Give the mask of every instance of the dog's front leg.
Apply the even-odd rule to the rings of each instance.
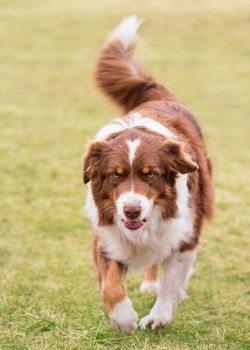
[[[133,308],[132,302],[129,298],[126,293],[126,288],[123,281],[124,269],[120,264],[114,261],[108,260],[106,267],[106,272],[105,276],[102,281],[101,288],[103,300],[107,308],[110,317],[113,323],[122,331],[126,333],[132,333],[136,329],[137,325],[137,314]]]
[[[122,332],[127,333],[132,333],[136,329],[137,325],[137,314],[133,308],[132,302],[127,295],[126,291],[126,287],[124,283],[124,279],[126,272],[126,267],[118,262],[108,259],[103,253],[99,244],[98,239],[96,239],[94,246],[94,258],[97,269],[101,290],[101,295],[108,312],[109,316],[112,321]]]
[[[196,257],[196,249],[183,252],[176,252],[169,258],[165,262],[164,273],[162,282],[160,288],[159,294],[155,304],[148,315],[141,319],[140,324],[141,329],[150,329],[154,330],[158,327],[163,326],[171,322],[173,317],[174,311],[175,306],[178,300],[183,297],[184,291],[187,285],[188,280],[191,276],[192,268],[193,263]]]

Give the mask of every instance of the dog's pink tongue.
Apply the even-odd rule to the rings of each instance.
[[[137,230],[139,228],[143,225],[143,221],[139,220],[140,221],[125,221],[124,223],[125,227],[131,230]]]

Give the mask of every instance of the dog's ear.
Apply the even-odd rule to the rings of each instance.
[[[85,184],[89,182],[93,176],[97,173],[99,161],[103,159],[105,153],[109,147],[107,142],[105,141],[94,141],[89,145],[85,155],[83,159],[83,180]]]
[[[183,174],[193,172],[197,170],[198,170],[198,166],[190,157],[184,150],[184,146],[182,143],[171,140],[167,140],[165,141],[164,141],[161,147],[161,152],[163,156],[164,162],[173,170]]]

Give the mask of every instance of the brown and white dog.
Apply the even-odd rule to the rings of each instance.
[[[192,113],[175,99],[172,94],[143,71],[133,58],[133,52],[140,22],[135,15],[124,19],[112,33],[100,54],[96,67],[96,79],[98,84],[107,95],[124,109],[125,115],[102,128],[89,146],[84,159],[83,179],[88,185],[88,191],[86,208],[95,232],[94,247],[94,260],[97,268],[103,301],[114,324],[124,332],[131,333],[137,327],[137,315],[127,294],[124,279],[126,273],[129,268],[145,268],[144,281],[141,286],[141,291],[152,290],[158,294],[156,302],[149,314],[141,319],[139,324],[142,329],[153,329],[171,322],[175,306],[179,300],[183,298],[196,256],[199,239],[204,220],[212,217],[213,203],[213,187],[211,177],[211,167],[206,151],[200,127]],[[160,261],[165,263],[161,284],[157,278],[157,265]]]

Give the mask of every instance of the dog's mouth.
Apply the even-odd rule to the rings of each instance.
[[[125,227],[130,230],[136,230],[143,226],[145,224],[146,220],[147,219],[141,220],[127,220],[127,221],[122,219],[122,221]]]

